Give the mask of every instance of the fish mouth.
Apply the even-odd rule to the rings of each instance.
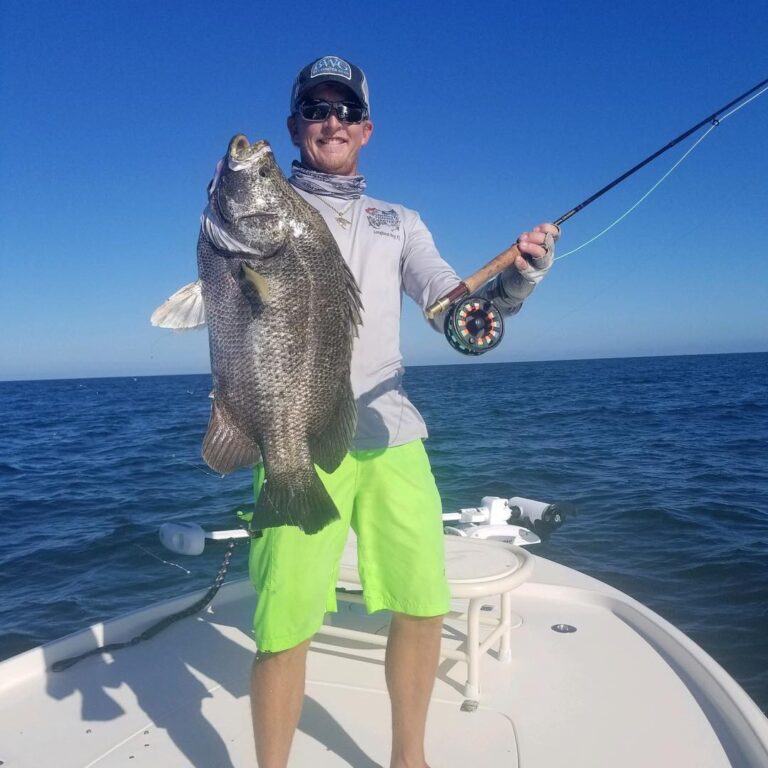
[[[232,221],[236,225],[243,221],[252,220],[250,219],[257,220],[261,218],[265,218],[276,217],[280,215],[278,212],[272,211],[258,211],[244,214],[237,217]]]
[[[242,134],[237,134],[231,139],[228,150],[228,155],[231,167],[235,164],[242,166],[250,165],[257,161],[272,151],[269,143],[265,140],[259,140],[251,145],[246,136]]]

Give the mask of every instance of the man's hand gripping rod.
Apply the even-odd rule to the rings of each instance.
[[[466,296],[473,294],[494,277],[512,265],[520,252],[518,245],[514,244],[460,283],[446,295],[427,308],[425,313],[428,319],[432,319]],[[718,124],[717,116],[743,100],[768,83],[767,78],[749,90],[708,116],[697,124],[639,163],[562,216],[553,222],[558,227],[584,208],[646,165],[708,123]]]

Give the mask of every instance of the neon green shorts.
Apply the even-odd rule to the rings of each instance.
[[[421,439],[383,450],[350,452],[332,475],[317,470],[342,517],[312,536],[290,526],[266,529],[262,537],[251,540],[249,570],[259,598],[254,617],[254,631],[258,649],[273,653],[296,646],[314,634],[323,622],[325,611],[336,611],[336,586],[341,555],[351,526],[358,536],[358,565],[367,611],[389,610],[415,616],[438,616],[450,610],[450,595],[445,575],[441,501]],[[255,473],[256,487],[262,477]]]

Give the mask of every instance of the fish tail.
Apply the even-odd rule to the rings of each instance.
[[[296,526],[307,534],[317,533],[330,523],[340,518],[337,508],[318,476],[313,470],[311,476],[306,484],[302,485],[285,481],[284,477],[277,479],[268,476],[259,496],[251,525],[252,529],[259,529],[287,525]]]

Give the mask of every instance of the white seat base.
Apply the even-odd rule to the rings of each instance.
[[[467,678],[464,689],[465,696],[476,701],[480,696],[480,658],[499,641],[498,659],[503,662],[511,661],[511,630],[523,621],[512,612],[512,591],[529,578],[533,569],[533,557],[523,549],[507,543],[458,537],[445,537],[446,573],[452,599],[468,599],[466,641],[461,649],[441,647],[441,657],[467,662]],[[361,585],[358,573],[356,540],[353,534],[346,544],[340,567],[340,580],[346,584]],[[382,646],[386,645],[387,638],[376,634],[325,624],[317,633],[322,635],[362,641]],[[499,596],[501,609],[498,618],[481,617],[483,600],[495,596]],[[346,592],[343,599],[362,602],[362,596]],[[481,637],[481,624],[493,626],[487,637]]]

